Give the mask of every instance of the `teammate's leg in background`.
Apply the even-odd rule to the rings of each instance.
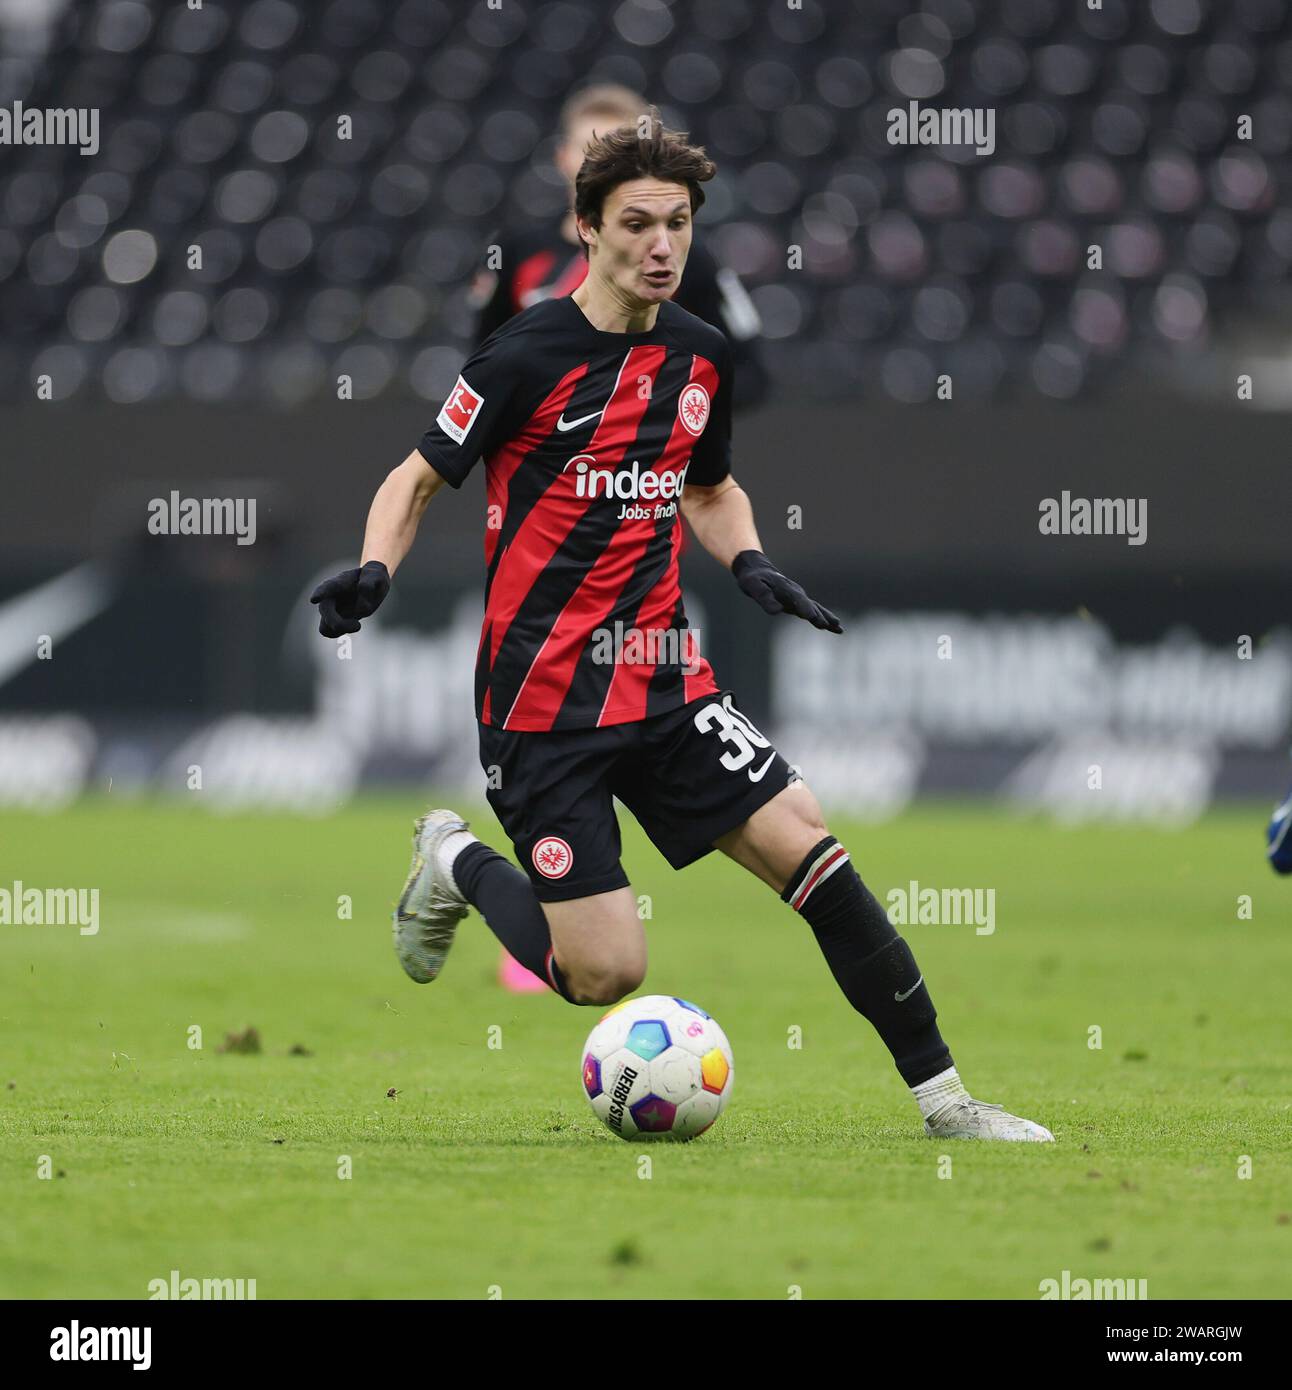
[[[910,948],[892,926],[884,910],[857,875],[846,849],[827,831],[817,799],[802,781],[790,784],[739,827],[716,840],[714,845],[775,889],[808,922],[844,996],[875,1027],[919,1105],[928,1133],[940,1136],[1051,1140],[1049,1130],[969,1098],[936,1024],[936,1010]]]
[[[519,962],[505,947],[500,947],[498,979],[500,985],[509,992],[520,994],[535,993],[546,993],[549,987],[545,981]]]

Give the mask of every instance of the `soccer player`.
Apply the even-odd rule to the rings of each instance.
[[[810,926],[844,996],[882,1036],[933,1137],[1049,1141],[1048,1129],[969,1097],[937,1027],[935,1010],[916,960],[825,824],[815,796],[718,682],[694,643],[682,606],[676,557],[684,514],[698,540],[766,613],[801,618],[826,633],[842,631],[838,619],[774,566],[762,550],[749,499],[730,472],[730,351],[723,335],[671,301],[714,164],[652,113],[645,139],[633,125],[608,133],[592,144],[576,178],[576,219],[589,259],[587,279],[569,296],[543,300],[511,319],[471,356],[420,446],[380,485],[368,516],[361,566],[326,581],[312,594],[326,638],[356,632],[384,598],[430,500],[445,483],[457,489],[483,454],[488,495],[486,606],[474,680],[480,760],[489,775],[487,796],[525,872],[478,839],[455,812],[435,809],[416,821],[413,862],[393,921],[396,950],[405,971],[418,983],[437,978],[461,920],[473,906],[511,953],[570,1003],[609,1005],[641,985],[647,960],[644,932],[624,870],[613,797],[629,809],[673,868],[682,869],[716,848],[771,887]]]
[[[570,207],[560,220],[544,225],[531,225],[491,238],[499,249],[499,268],[482,267],[472,284],[473,297],[481,306],[475,332],[478,346],[515,314],[545,298],[573,293],[587,275],[588,261],[577,228],[573,204],[576,177],[588,146],[603,131],[634,123],[650,110],[643,97],[626,86],[604,82],[577,91],[563,104],[554,163],[570,187]],[[695,237],[670,299],[725,333],[732,348],[732,408],[735,413],[758,406],[767,396],[769,380],[758,351],[757,336],[761,326],[756,309],[734,271],[720,266]],[[545,984],[502,950],[499,981],[513,992],[545,991]]]

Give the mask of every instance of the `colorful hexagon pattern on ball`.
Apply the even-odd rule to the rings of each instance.
[[[585,1056],[583,1068],[583,1086],[590,1101],[601,1093],[601,1069],[599,1060],[593,1055],[589,1054]]]
[[[582,1085],[594,1113],[611,1132],[628,1141],[689,1140],[708,1130],[721,1114],[732,1094],[734,1063],[728,1040],[717,1022],[699,1006],[678,997],[653,995],[622,1002],[606,1013],[588,1037],[582,1056]]]
[[[633,1122],[639,1133],[666,1133],[672,1130],[677,1108],[673,1103],[652,1094],[632,1107],[631,1113]]]
[[[649,1062],[667,1050],[672,1044],[666,1024],[661,1019],[638,1020],[630,1026],[625,1046],[644,1060]]]
[[[721,1094],[727,1085],[731,1068],[726,1056],[720,1048],[715,1047],[705,1054],[701,1061],[701,1070],[702,1084],[704,1089],[715,1094]]]

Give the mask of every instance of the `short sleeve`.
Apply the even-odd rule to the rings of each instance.
[[[730,268],[722,268],[699,240],[693,243],[676,300],[681,306],[723,332],[732,348],[731,396],[733,410],[737,412],[760,405],[769,395],[770,379],[762,360],[759,343],[762,326],[757,309],[736,273]]]
[[[467,360],[430,428],[423,435],[417,447],[428,463],[455,488],[460,487],[479,458],[491,453],[504,441],[501,436],[518,384],[508,341],[494,336],[477,348]]]
[[[713,400],[711,414],[691,456],[686,475],[687,484],[709,487],[722,481],[730,474],[733,365],[731,349],[723,335],[715,364],[718,375],[718,387]]]

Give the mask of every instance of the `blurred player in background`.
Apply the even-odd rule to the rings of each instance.
[[[576,227],[573,206],[575,180],[589,143],[604,131],[635,122],[649,110],[645,99],[625,86],[602,83],[575,93],[562,107],[559,142],[554,161],[569,185],[570,206],[559,222],[530,226],[490,238],[500,248],[500,269],[479,269],[472,287],[472,299],[480,308],[474,343],[478,347],[515,314],[541,300],[571,294],[586,278],[588,264]],[[724,332],[731,347],[734,370],[733,410],[756,407],[767,397],[768,377],[758,352],[757,339],[761,326],[756,309],[735,272],[719,266],[698,237],[694,238],[681,282],[670,298],[685,309]],[[514,992],[546,992],[546,984],[504,952],[500,964],[499,981]]]
[[[649,110],[644,98],[629,89],[618,85],[597,85],[574,94],[562,108],[560,139],[554,161],[569,185],[570,206],[560,221],[503,232],[490,240],[501,249],[499,270],[481,268],[473,283],[473,301],[481,307],[474,341],[476,347],[516,313],[545,298],[568,295],[584,281],[588,265],[575,225],[573,206],[575,180],[589,143],[599,134],[636,121]],[[733,408],[738,411],[759,405],[767,396],[768,378],[756,347],[761,327],[757,310],[733,270],[720,267],[698,236],[693,243],[681,282],[670,298],[684,309],[723,331],[732,349],[734,369]]]

